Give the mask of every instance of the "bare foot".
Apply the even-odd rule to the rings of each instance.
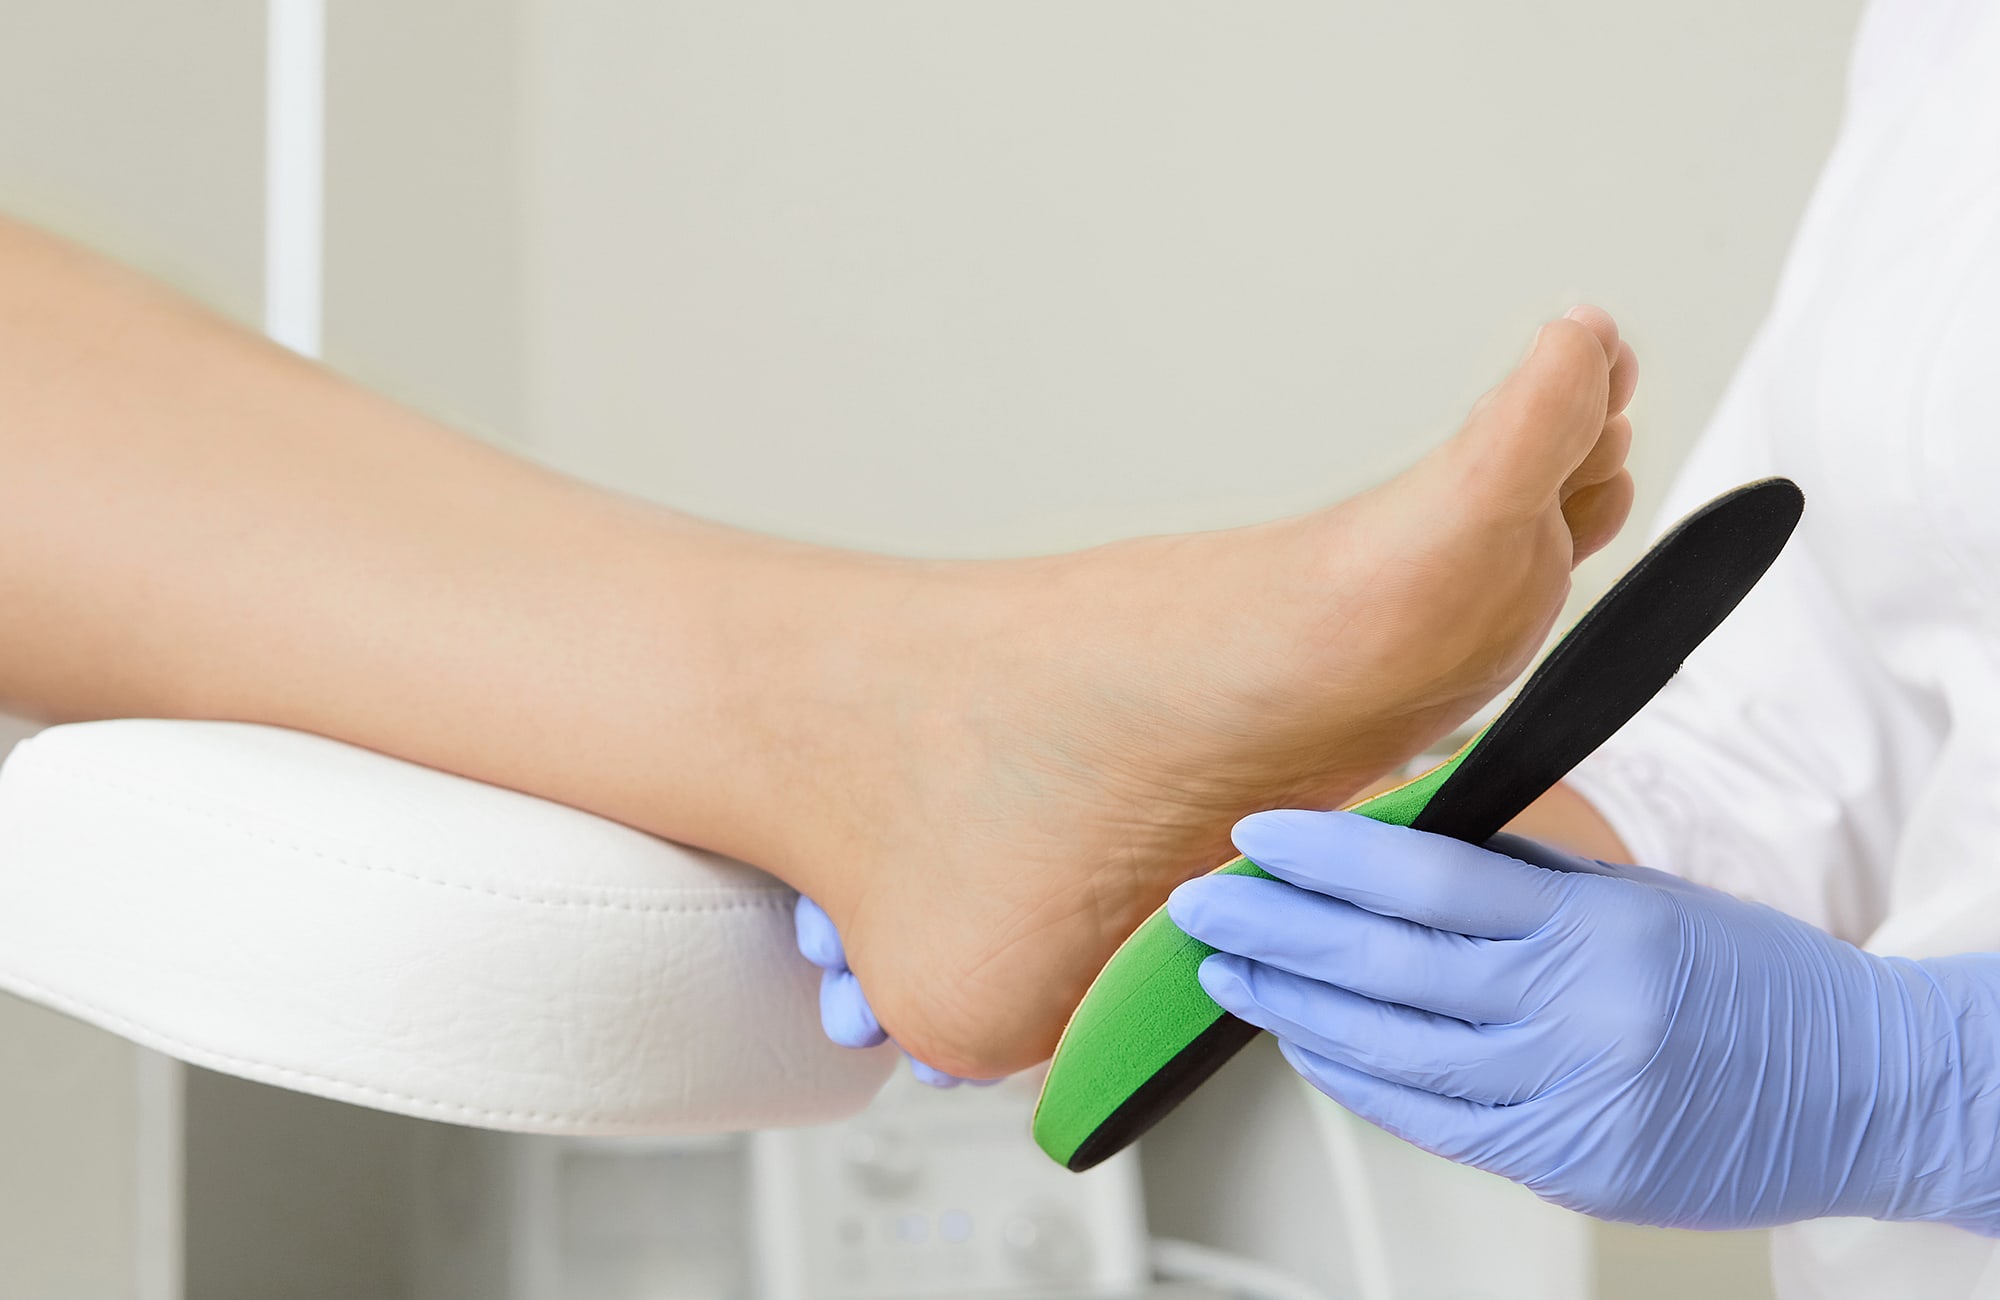
[[[1477,404],[1458,436],[1390,483],[1310,515],[1238,530],[1124,542],[1049,560],[904,568],[867,634],[876,650],[843,660],[842,714],[791,728],[804,773],[818,760],[839,765],[839,798],[799,787],[819,833],[792,870],[840,926],[849,959],[883,1025],[910,1053],[941,1069],[977,1078],[1022,1068],[1049,1055],[1067,1017],[1111,951],[1181,882],[1229,857],[1228,829],[1243,814],[1272,807],[1333,807],[1435,741],[1515,678],[1544,640],[1564,602],[1573,565],[1615,535],[1631,505],[1626,416],[1637,364],[1607,315],[1585,307],[1543,328],[1531,356]]]

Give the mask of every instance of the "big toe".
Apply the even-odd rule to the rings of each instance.
[[[1637,357],[1630,343],[1622,339],[1615,319],[1602,308],[1586,304],[1571,309],[1564,318],[1583,325],[1597,338],[1610,364],[1607,406],[1608,414],[1615,415],[1624,410],[1635,391],[1638,377]]]
[[[1621,346],[1614,332],[1607,341],[1593,323],[1567,317],[1544,325],[1528,358],[1479,403],[1454,444],[1469,461],[1475,489],[1493,502],[1527,512],[1540,511],[1558,500],[1565,484],[1597,447],[1607,422],[1613,360]]]

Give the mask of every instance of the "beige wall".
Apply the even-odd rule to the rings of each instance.
[[[519,438],[525,374],[524,95],[519,5],[478,0],[338,0],[329,27],[325,352],[329,360],[354,375],[476,432],[505,441]]]
[[[1312,506],[1387,475],[1452,428],[1472,397],[1502,372],[1540,318],[1585,297],[1617,310],[1645,355],[1638,461],[1649,503],[1704,417],[1765,303],[1792,222],[1830,136],[1853,2],[1682,5],[1207,3],[778,3],[623,5],[611,0],[530,0],[526,174],[529,434],[558,462],[687,508],[775,531],[905,551],[986,554],[1074,545],[1125,533],[1221,525]]]
[[[0,0],[0,209],[80,237],[158,274],[246,321],[255,321],[261,294],[262,30],[260,0],[205,0],[173,7],[112,5],[96,0]]]

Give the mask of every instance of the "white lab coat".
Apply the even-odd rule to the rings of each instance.
[[[1875,0],[1861,23],[1842,131],[1795,240],[1772,310],[1667,503],[1666,522],[1734,483],[1779,472],[1800,482],[1808,502],[1802,529],[1768,577],[1650,708],[1574,775],[1575,784],[1609,818],[1637,860],[1770,903],[1878,952],[1921,956],[2000,948],[2000,5],[1964,0]],[[1829,1220],[1779,1230],[1773,1255],[1783,1297],[2000,1297],[2000,1243],[1949,1227]]]

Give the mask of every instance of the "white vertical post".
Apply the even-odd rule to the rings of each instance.
[[[325,21],[324,0],[267,0],[264,322],[268,336],[308,357],[320,354],[323,265]]]
[[[138,1268],[135,1291],[138,1300],[182,1300],[185,1279],[184,1146],[183,1068],[179,1062],[146,1048],[135,1048],[136,1070],[137,1194],[135,1212],[135,1258]]]

